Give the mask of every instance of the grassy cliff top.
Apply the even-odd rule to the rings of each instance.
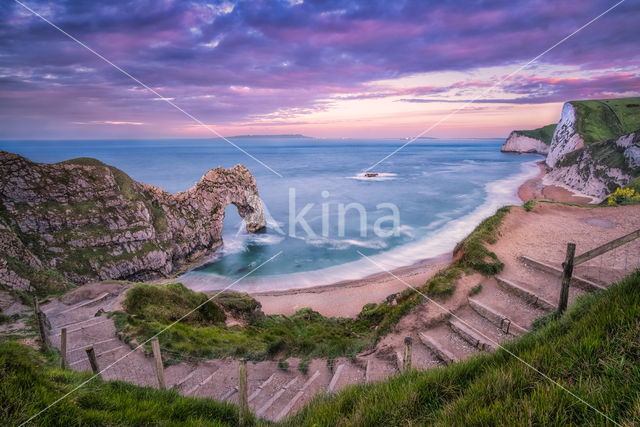
[[[630,133],[640,129],[640,97],[635,97],[631,98],[623,98],[596,100],[569,101],[577,110],[577,126],[579,133],[583,136],[585,144],[588,145]]]
[[[550,145],[552,140],[553,135],[558,124],[550,124],[536,129],[530,130],[520,130],[514,131],[525,136],[543,141],[546,145]]]

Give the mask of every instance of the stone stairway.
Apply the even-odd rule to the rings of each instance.
[[[467,297],[449,312],[433,308],[441,314],[422,324],[418,322],[408,330],[400,330],[396,334],[413,337],[412,368],[424,370],[463,360],[479,352],[494,351],[502,343],[527,333],[535,319],[554,310],[558,302],[560,289],[559,266],[522,256],[496,277],[473,276],[474,284],[481,285],[481,291]],[[71,369],[82,371],[90,370],[85,348],[93,345],[100,368],[104,379],[126,381],[143,386],[157,387],[154,360],[141,350],[134,351],[117,337],[114,323],[105,313],[119,308],[127,286],[120,284],[95,284],[79,288],[80,296],[53,300],[42,306],[50,326],[49,338],[52,345],[59,348],[61,327],[67,327],[68,362]],[[382,380],[402,370],[402,341],[397,339],[393,345],[379,345],[375,352],[353,358],[335,358],[330,368],[325,359],[312,359],[305,375],[298,368],[300,359],[289,358],[287,370],[279,369],[277,361],[248,362],[248,406],[257,416],[276,421],[296,412],[318,392],[336,392],[352,384]],[[165,368],[166,386],[186,396],[210,398],[231,403],[238,404],[238,361],[230,358],[171,364]],[[605,288],[606,285],[575,276],[570,289],[570,302],[583,293]]]

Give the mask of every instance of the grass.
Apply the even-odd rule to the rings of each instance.
[[[118,381],[110,382],[94,379],[41,414],[34,422],[38,425],[82,425],[105,426],[123,425],[134,426],[152,425],[171,426],[175,425],[192,426],[233,426],[238,424],[238,411],[234,405],[219,402],[209,399],[186,398],[173,391],[163,391],[141,387]],[[57,355],[51,352],[43,354],[17,342],[1,342],[0,347],[0,416],[3,426],[18,426],[90,378],[90,374],[57,369]],[[255,423],[254,419],[250,418],[250,424]]]
[[[453,364],[445,368],[419,372],[413,371],[376,384],[352,386],[335,395],[319,395],[302,409],[300,413],[284,421],[284,425],[347,425],[352,426],[399,425],[605,425],[605,418],[502,350],[486,355],[478,355],[464,362]],[[640,302],[640,273],[636,272],[604,292],[582,296],[562,317],[549,316],[537,324],[537,330],[504,347],[623,425],[637,425],[640,421]]]
[[[482,284],[478,284],[478,285],[473,286],[470,290],[468,295],[471,296],[472,296],[476,295],[482,291]]]
[[[582,136],[586,145],[606,140],[630,133],[640,129],[640,98],[623,98],[600,100],[570,101],[577,108],[577,129]]]
[[[509,212],[510,207],[499,208],[495,215],[486,219],[465,239],[461,242],[457,244],[453,254],[460,254],[460,258],[457,262],[458,265],[474,270],[485,275],[495,275],[502,271],[504,265],[498,258],[496,254],[485,247],[485,244],[493,244],[497,241],[498,235],[498,230],[505,216]]]
[[[516,132],[528,137],[536,139],[543,141],[546,145],[550,145],[552,140],[553,135],[558,124],[551,124],[532,130],[517,130]]]
[[[523,209],[524,207],[525,211],[529,212],[533,210],[535,206],[537,201],[534,199],[530,200],[529,200],[523,204]]]

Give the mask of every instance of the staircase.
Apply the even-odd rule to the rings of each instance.
[[[457,307],[435,321],[417,325],[403,336],[412,336],[412,368],[428,369],[466,359],[476,353],[494,351],[502,343],[516,338],[529,331],[534,320],[556,309],[559,304],[561,265],[522,256],[497,276],[476,279],[482,289]],[[324,359],[312,359],[305,375],[298,368],[300,359],[288,358],[289,368],[283,371],[274,360],[248,364],[248,403],[252,412],[269,420],[276,421],[296,412],[318,392],[334,393],[351,384],[380,381],[403,370],[402,343],[392,345],[378,346],[375,352],[352,359],[344,358],[335,359],[330,367]],[[127,381],[142,386],[157,387],[154,360],[139,350],[134,351],[117,337],[114,323],[104,313],[118,309],[128,287],[111,285],[106,291],[96,284],[86,286],[87,296],[80,302],[65,304],[59,299],[47,303],[43,308],[50,326],[49,339],[52,345],[59,348],[61,327],[67,329],[67,349],[69,368],[79,371],[91,370],[84,348],[93,345],[103,379]],[[165,368],[166,386],[186,396],[203,397],[238,404],[238,361],[228,358],[171,364]],[[572,277],[569,295],[569,303],[582,294],[606,288],[608,284],[579,276]]]

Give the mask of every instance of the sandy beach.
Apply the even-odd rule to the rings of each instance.
[[[446,253],[434,259],[424,261],[392,271],[393,275],[388,273],[381,273],[357,280],[340,282],[330,285],[301,289],[270,292],[251,293],[263,305],[263,311],[268,314],[280,314],[289,315],[304,307],[310,307],[326,316],[355,317],[366,303],[381,303],[389,295],[406,289],[408,284],[412,286],[419,286],[425,283],[438,271],[448,265],[452,258],[452,253]],[[543,162],[539,162],[540,171],[537,176],[524,182],[518,190],[518,195],[523,202],[534,199],[554,201],[585,205],[590,203],[592,199],[577,195],[564,188],[555,185],[545,186],[542,181],[546,173],[546,167]]]

